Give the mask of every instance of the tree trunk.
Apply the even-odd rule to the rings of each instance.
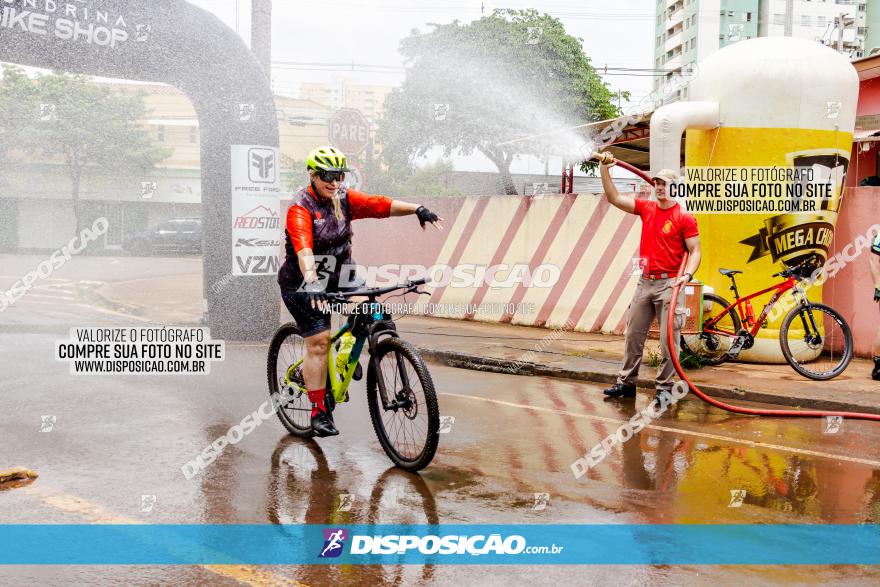
[[[499,170],[499,177],[501,188],[506,195],[518,195],[511,173],[510,175],[509,164],[506,166],[502,166]]]
[[[73,210],[75,218],[75,235],[81,234],[84,226],[80,201],[81,168],[73,156],[68,162],[70,174],[72,182],[72,198]]]
[[[506,195],[518,195],[514,182],[509,170],[513,159],[513,155],[506,156],[494,153],[490,149],[478,147],[481,152],[495,164],[499,171],[499,185]]]

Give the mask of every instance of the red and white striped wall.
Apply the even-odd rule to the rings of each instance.
[[[435,304],[435,316],[556,328],[568,324],[568,328],[588,332],[623,332],[626,311],[637,282],[632,273],[632,259],[637,256],[640,230],[638,217],[620,212],[598,194],[544,196],[540,198],[517,196],[486,196],[423,199],[419,201],[445,218],[443,233],[429,228],[423,232],[412,217],[357,221],[354,225],[354,260],[363,265],[390,263],[455,266],[465,263],[489,266],[501,263],[525,263],[533,270],[543,264],[552,264],[560,268],[559,281],[552,287],[527,287],[521,284],[509,287],[442,287],[431,290],[430,301],[424,295],[420,301]],[[527,311],[509,313],[502,308],[510,304]]]

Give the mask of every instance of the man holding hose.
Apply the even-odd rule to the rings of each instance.
[[[666,330],[672,290],[676,284],[683,285],[689,282],[698,268],[701,258],[699,233],[696,220],[668,195],[667,186],[678,179],[674,170],[663,170],[652,176],[656,201],[637,199],[620,195],[610,177],[609,169],[617,163],[612,155],[606,152],[599,155],[601,180],[606,198],[610,204],[625,212],[639,215],[642,221],[639,257],[647,260],[630,306],[626,328],[624,361],[615,384],[603,392],[610,398],[634,397],[647,334],[652,320],[658,318],[661,334],[660,339],[662,358],[655,381],[656,393],[671,392],[675,370],[668,347]],[[674,336],[675,354],[679,352],[680,332],[685,320],[684,295],[683,287],[675,304]],[[686,251],[689,257],[685,273],[676,281],[676,276]]]

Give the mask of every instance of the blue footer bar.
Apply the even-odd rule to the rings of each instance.
[[[0,525],[0,564],[86,564],[95,565],[244,564],[267,565],[340,564],[649,564],[680,565],[847,564],[880,565],[880,525],[399,525],[359,525],[337,526],[305,525]]]

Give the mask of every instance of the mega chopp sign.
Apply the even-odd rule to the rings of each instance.
[[[129,41],[143,42],[148,39],[152,30],[152,23],[139,21],[138,18],[123,13],[118,10],[102,9],[78,0],[0,0],[0,29],[11,29],[35,35],[44,36],[51,35],[62,40],[68,40],[106,47],[113,47]]]
[[[264,242],[278,241],[278,234],[237,234],[229,221],[262,204],[276,211],[279,190],[278,130],[273,94],[259,62],[236,33],[211,14],[183,0],[0,0],[0,61],[96,76],[164,83],[175,86],[189,97],[199,117],[201,136],[201,166],[204,281],[208,323],[217,338],[246,340],[267,338],[274,330],[278,311],[272,267],[277,265],[277,250],[270,252]],[[210,287],[223,280],[223,288]],[[236,146],[247,146],[246,151],[235,150]],[[242,246],[236,247],[239,238],[244,239]]]

